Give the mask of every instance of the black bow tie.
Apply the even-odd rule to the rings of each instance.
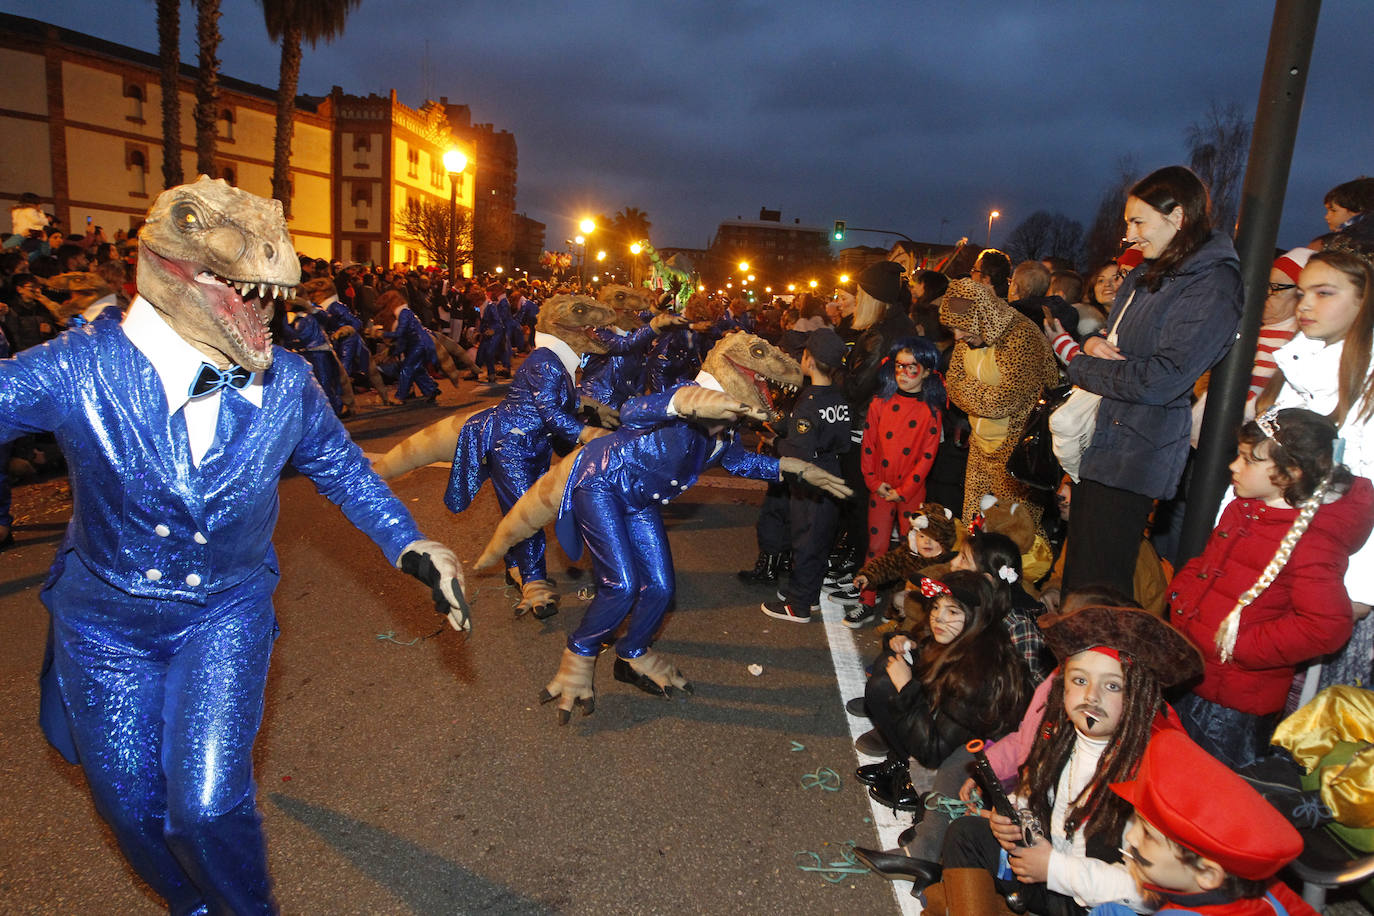
[[[189,390],[189,398],[195,398],[207,395],[225,388],[241,390],[247,386],[251,380],[253,374],[245,368],[234,365],[223,371],[206,361],[201,366]]]

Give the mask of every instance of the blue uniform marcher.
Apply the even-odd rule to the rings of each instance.
[[[345,373],[366,375],[370,367],[370,354],[363,336],[363,324],[351,308],[335,295],[319,303],[320,311],[315,315],[334,347]],[[337,337],[339,331],[346,327],[352,328],[354,333]]]
[[[99,321],[0,363],[0,442],[37,431],[53,431],[69,463],[75,511],[40,598],[51,612],[50,657],[43,677],[43,727],[53,745],[85,769],[97,808],[132,865],[177,914],[274,912],[252,770],[251,747],[261,722],[268,663],[277,625],[271,601],[279,567],[270,540],[279,512],[278,479],[288,464],[303,473],[394,561],[422,537],[408,511],[386,488],[334,415],[304,360],[277,348],[269,369],[192,399],[190,391],[205,356],[179,336],[143,298],[136,298],[123,325]]]
[[[503,360],[505,368],[509,371],[511,364],[509,334],[510,313],[508,301],[502,294],[498,299],[488,299],[481,309],[480,318],[481,337],[476,358],[479,367],[485,366],[487,370],[487,381],[491,383],[496,381],[496,364],[499,359]]]
[[[451,475],[445,495],[445,505],[454,513],[465,510],[475,497],[483,481],[490,478],[502,511],[506,513],[549,467],[556,438],[569,448],[578,442],[584,427],[576,418],[577,400],[573,381],[579,358],[572,348],[560,338],[537,331],[535,338],[536,347],[513,377],[507,395],[499,404],[473,414],[464,424],[456,446]],[[541,530],[512,548],[506,556],[506,566],[518,568],[523,583],[546,580],[545,537]]]
[[[622,622],[630,618],[625,634],[616,643],[616,655],[624,660],[644,656],[672,600],[675,589],[671,552],[660,513],[662,507],[691,487],[706,468],[717,465],[738,476],[764,480],[779,480],[779,459],[753,452],[741,446],[732,430],[713,436],[698,424],[681,419],[668,410],[676,390],[629,400],[621,411],[622,429],[590,442],[580,451],[565,490],[556,529],[561,544],[573,559],[580,556],[583,538],[591,551],[598,589],[577,629],[567,639],[568,650],[580,656],[594,657],[605,647]],[[707,374],[702,381],[714,382]]]
[[[316,380],[325,394],[335,414],[340,415],[343,405],[339,362],[319,320],[319,313],[306,310],[290,312],[284,326],[284,341],[286,348],[301,355],[311,366]]]
[[[647,352],[656,338],[654,329],[646,325],[631,332],[611,327],[593,329],[587,333],[602,343],[606,350],[604,354],[590,353],[585,358],[582,381],[578,390],[580,395],[617,409],[627,400],[643,392]]]
[[[408,306],[403,306],[396,312],[396,323],[393,330],[385,334],[402,358],[397,381],[396,399],[403,402],[409,399],[412,383],[418,390],[421,397],[432,399],[437,397],[439,392],[438,384],[428,375],[428,367],[438,362],[433,338]]]

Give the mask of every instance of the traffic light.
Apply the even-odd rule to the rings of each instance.
[[[843,241],[845,236],[846,228],[846,220],[835,220],[832,237],[836,241]]]

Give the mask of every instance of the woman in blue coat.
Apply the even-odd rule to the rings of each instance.
[[[1068,347],[1070,381],[1102,396],[1092,440],[1082,457],[1081,480],[1074,492],[1063,584],[1066,591],[1090,584],[1109,585],[1130,595],[1140,541],[1155,500],[1170,498],[1178,486],[1189,451],[1191,394],[1197,379],[1225,355],[1236,335],[1243,303],[1239,261],[1229,236],[1209,224],[1207,187],[1188,168],[1174,165],[1149,174],[1130,190],[1125,209],[1126,242],[1139,248],[1146,260],[1126,277],[1115,298],[1112,315],[1121,315],[1114,343],[1103,332],[1087,338],[1077,354],[1057,335],[1055,348]],[[1048,329],[1063,332],[1055,321]]]

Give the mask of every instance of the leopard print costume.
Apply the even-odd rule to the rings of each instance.
[[[993,494],[1006,504],[1021,502],[1031,511],[1037,529],[1041,528],[1041,507],[1031,500],[1029,489],[1006,473],[1006,462],[1024,432],[1026,418],[1045,387],[1058,384],[1059,372],[1051,349],[1041,330],[985,286],[968,279],[954,280],[940,303],[940,320],[945,326],[983,339],[985,346],[971,348],[966,340],[957,340],[951,357],[946,384],[950,400],[968,414],[973,428],[965,480],[963,518],[972,518],[983,494]]]

